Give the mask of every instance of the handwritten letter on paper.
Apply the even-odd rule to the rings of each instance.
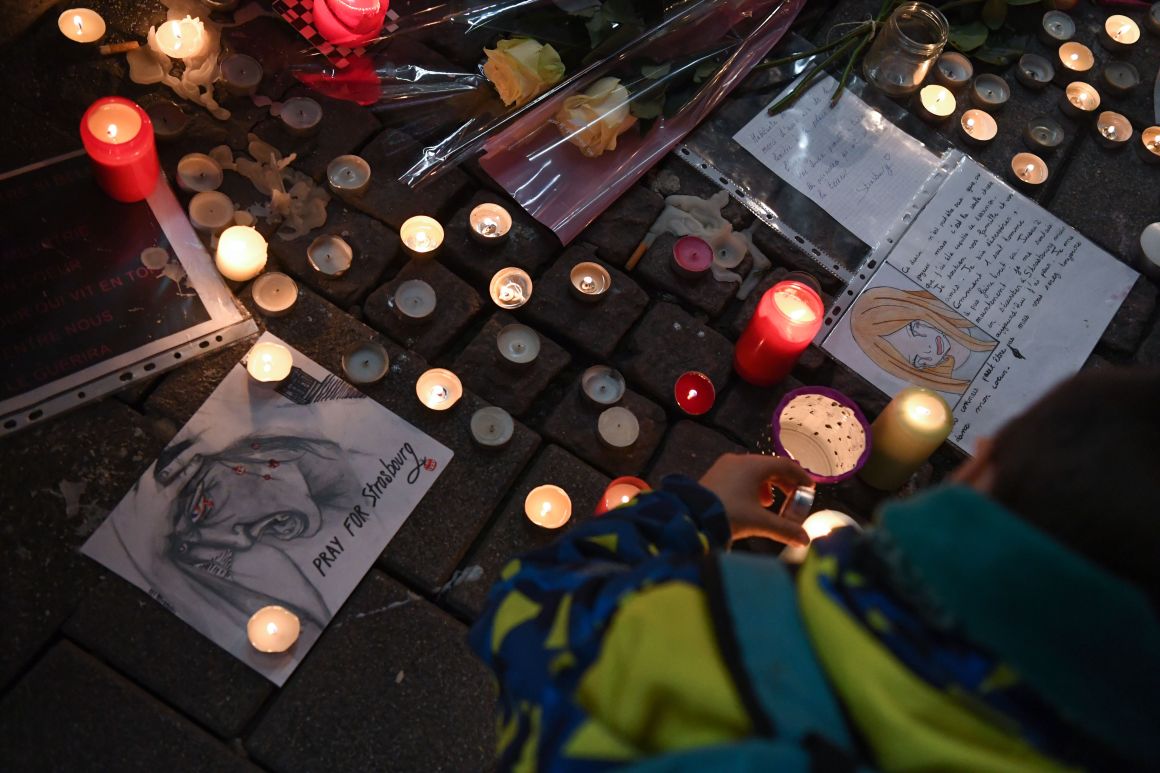
[[[906,206],[938,166],[938,158],[855,95],[847,92],[831,110],[830,99],[838,82],[826,75],[790,108],[771,118],[764,109],[733,137],[760,162],[828,212],[859,239],[871,246],[878,244]]]

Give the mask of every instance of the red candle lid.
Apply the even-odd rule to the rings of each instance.
[[[700,274],[708,271],[714,261],[714,251],[711,245],[701,237],[689,235],[679,238],[673,245],[673,258],[676,265],[681,269],[690,274]]]
[[[694,371],[683,373],[676,381],[674,387],[674,397],[677,404],[680,408],[690,415],[702,415],[711,409],[715,401],[715,389],[713,383],[706,374]]]

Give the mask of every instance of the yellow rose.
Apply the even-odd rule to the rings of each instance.
[[[553,119],[562,134],[587,157],[598,157],[608,150],[615,150],[618,136],[632,126],[636,120],[629,112],[627,90],[616,77],[607,77],[599,80],[582,94],[568,97]]]
[[[556,50],[550,45],[544,45],[528,37],[499,41],[495,49],[483,49],[487,59],[483,67],[483,73],[496,88],[505,105],[521,107],[563,79],[564,66]]]

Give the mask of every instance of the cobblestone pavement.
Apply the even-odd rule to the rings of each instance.
[[[183,138],[160,147],[167,173],[181,155],[227,142],[241,150],[248,130],[301,157],[297,167],[319,179],[329,158],[348,151],[364,154],[376,168],[372,188],[364,196],[332,201],[329,215],[366,259],[340,281],[325,281],[307,266],[300,242],[272,242],[271,265],[300,279],[304,294],[292,315],[258,322],[337,373],[340,350],[355,340],[372,338],[385,343],[399,368],[367,393],[453,449],[456,457],[283,689],[276,689],[135,589],[80,555],[77,549],[248,347],[240,343],[0,442],[0,767],[11,770],[371,769],[436,771],[487,768],[492,743],[491,684],[463,638],[505,558],[549,539],[522,516],[522,499],[533,486],[552,481],[571,491],[579,519],[587,516],[610,475],[639,474],[654,482],[674,471],[697,476],[721,452],[757,446],[780,394],[799,384],[829,384],[854,397],[872,418],[886,399],[846,368],[811,349],[788,380],[774,389],[757,389],[730,377],[731,348],[754,305],[674,278],[655,254],[631,274],[620,269],[670,193],[709,194],[706,181],[675,157],[665,160],[567,249],[511,205],[517,222],[507,248],[491,254],[469,242],[462,226],[467,209],[480,200],[505,201],[472,163],[413,194],[390,180],[399,147],[415,147],[406,127],[358,106],[321,99],[327,115],[316,138],[286,138],[260,109],[239,109],[226,125],[201,116]],[[15,38],[0,50],[0,170],[79,148],[75,125],[92,99],[115,92],[147,103],[161,93],[128,83],[123,58],[65,55],[56,28],[57,6],[32,2],[0,31]],[[1062,119],[1070,138],[1051,160],[1052,179],[1039,198],[1049,209],[1127,263],[1137,260],[1135,241],[1145,223],[1160,219],[1160,168],[1098,147],[1090,130]],[[498,327],[514,318],[486,301],[489,273],[503,265],[521,265],[537,279],[534,299],[513,317],[537,329],[546,344],[538,365],[518,375],[500,368],[492,341]],[[629,454],[615,455],[594,441],[591,410],[578,395],[578,375],[595,362],[613,364],[628,378],[627,404],[641,417],[642,437]],[[1087,364],[1160,363],[1157,285],[1140,279]],[[268,65],[262,92],[273,99],[298,90],[279,63],[280,52],[301,50],[301,43],[281,21],[265,17],[226,35]],[[1024,119],[1040,112],[1056,114],[1057,86],[1036,95],[1010,78],[1014,94],[995,144],[975,155],[998,172],[1017,149]],[[421,331],[400,324],[385,304],[397,282],[414,276],[432,283],[439,295],[439,321]],[[447,243],[438,263],[410,263],[398,248],[397,226],[414,211],[435,215],[448,225]],[[436,414],[414,401],[413,379],[428,364],[459,370],[469,391],[457,410]],[[486,401],[503,405],[518,418],[513,443],[489,454],[471,443],[466,419]],[[674,375],[692,368],[712,374],[720,390],[715,410],[694,420],[681,414],[670,397]],[[117,35],[140,38],[165,12],[155,0],[92,0]],[[583,306],[568,296],[567,269],[593,257],[608,265],[616,288],[601,306]],[[819,41],[834,24],[865,17],[878,2],[811,2],[797,32]],[[867,517],[881,496],[854,480],[819,492],[821,502]],[[464,55],[447,36],[406,49],[412,60],[461,61]],[[914,489],[942,479],[961,456],[944,446],[907,486]],[[1147,34],[1132,57],[1149,82],[1160,60],[1160,37]],[[1143,94],[1112,102],[1140,127],[1149,123],[1150,102]],[[764,235],[762,245],[782,271],[800,264],[790,246]],[[1093,45],[1101,13],[1086,3],[1079,9],[1080,39]],[[743,227],[748,213],[735,206],[726,212]]]

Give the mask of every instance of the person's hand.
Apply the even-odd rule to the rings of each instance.
[[[719,458],[701,478],[700,483],[715,494],[724,505],[734,539],[756,536],[761,536],[790,545],[803,546],[809,544],[809,538],[800,523],[783,518],[767,509],[773,502],[771,484],[791,495],[796,487],[813,485],[813,481],[797,463],[787,458],[753,454],[725,454]]]

